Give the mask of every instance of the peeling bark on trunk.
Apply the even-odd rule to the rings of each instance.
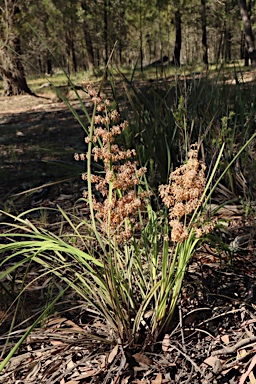
[[[244,27],[245,38],[246,46],[251,63],[252,66],[256,66],[256,52],[255,47],[254,38],[252,30],[250,18],[246,2],[246,0],[240,0],[240,12]]]
[[[3,47],[0,51],[0,72],[3,78],[4,89],[3,94],[5,96],[9,96],[18,95],[26,93],[33,95],[27,84],[22,63],[20,57],[19,57],[7,47]],[[12,48],[18,53],[17,49],[19,46],[19,40],[17,37],[9,41],[8,47]]]
[[[5,9],[2,10],[0,17],[2,19],[0,22],[0,46],[1,44],[0,53],[0,73],[3,79],[4,87],[3,96],[9,96],[27,93],[31,95],[34,95],[29,88],[26,81],[24,70],[20,55],[21,55],[20,39],[16,31],[17,15],[20,11],[16,2],[12,0],[5,0]]]

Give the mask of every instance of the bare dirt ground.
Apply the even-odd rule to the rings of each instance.
[[[194,258],[187,271],[181,302],[172,326],[168,334],[148,349],[123,347],[119,345],[89,341],[85,336],[86,331],[95,334],[102,338],[107,338],[109,330],[102,320],[90,313],[79,299],[70,294],[58,306],[48,322],[35,329],[0,375],[0,383],[6,384],[23,383],[75,384],[90,383],[139,383],[143,384],[180,383],[199,383],[256,384],[256,284],[255,213],[245,218],[241,212],[228,218],[230,222],[227,238],[228,245],[236,241],[238,246],[233,253],[220,251],[216,244],[201,249]],[[84,152],[84,132],[65,105],[48,99],[34,98],[30,96],[21,96],[8,99],[0,98],[0,196],[1,208],[17,212],[38,206],[56,207],[58,203],[64,208],[71,207],[80,196],[83,185],[80,176],[83,171],[83,164],[73,161],[74,152]],[[30,290],[24,298],[24,319],[40,311],[48,291],[49,281],[39,280],[38,285]],[[13,312],[11,311],[0,327],[0,352],[5,356],[11,345],[21,337],[27,328],[26,321],[16,329],[8,345],[4,347]],[[0,320],[10,303],[2,292]],[[77,112],[82,116],[81,108],[74,102]],[[59,281],[51,285],[57,290]],[[32,269],[29,273],[39,273]]]
[[[83,164],[75,162],[73,158],[75,152],[85,152],[84,139],[85,133],[72,114],[62,102],[53,102],[50,94],[48,99],[28,96],[20,96],[9,98],[0,98],[0,200],[2,205],[17,201],[17,206],[22,202],[22,210],[26,209],[34,199],[39,200],[42,194],[51,198],[51,193],[62,192],[66,188],[65,194],[69,195],[73,204],[77,197],[77,193],[83,186],[80,176],[83,171]],[[78,104],[73,102],[73,106],[82,117],[82,111]],[[26,191],[31,191],[20,195],[17,200],[16,195]],[[50,185],[46,188],[40,188],[46,184]],[[66,180],[66,182],[57,183],[62,180]]]

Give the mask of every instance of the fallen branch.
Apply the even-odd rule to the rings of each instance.
[[[249,344],[249,343],[256,342],[256,336],[252,336],[245,339],[241,340],[234,345],[235,346],[229,347],[224,347],[224,348],[217,351],[213,351],[212,354],[212,356],[221,355],[231,354],[235,352],[240,348],[245,346]]]

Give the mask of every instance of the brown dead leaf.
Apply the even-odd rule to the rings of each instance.
[[[76,364],[72,361],[72,359],[68,361],[67,366],[68,369],[71,370],[75,367]]]
[[[152,380],[151,384],[162,384],[162,375],[163,374],[159,373],[158,374],[154,380]]]
[[[221,365],[221,363],[220,359],[216,356],[210,356],[204,360],[205,361],[203,362],[209,366],[211,366],[214,370],[218,368],[217,367]]]
[[[250,382],[250,384],[256,384],[256,379],[253,372],[250,372],[249,376]]]
[[[239,384],[243,384],[245,383],[248,376],[249,376],[251,384],[255,384],[256,382],[253,372],[252,372],[256,364],[256,355],[254,355],[248,368],[246,372],[242,375],[240,379]],[[253,375],[250,375],[251,374]]]
[[[80,374],[82,375],[77,376],[75,380],[76,380],[80,381],[89,377],[90,377],[94,376],[97,372],[96,370],[90,369],[92,370],[88,370],[86,373]]]
[[[241,358],[247,355],[247,353],[246,349],[242,348],[238,350],[237,353],[237,357],[240,358]]]
[[[223,341],[227,346],[229,343],[229,335],[225,335],[221,336],[222,343]]]
[[[163,352],[167,352],[170,345],[170,338],[169,334],[165,334],[162,344],[162,348]]]
[[[76,380],[71,380],[67,382],[63,381],[61,381],[60,384],[77,384],[80,382]]]
[[[46,328],[53,327],[57,325],[59,325],[59,326],[68,319],[64,318],[54,318],[49,320],[48,320],[45,325]]]
[[[97,361],[101,364],[99,364],[100,369],[104,369],[106,366],[106,362],[107,360],[106,355],[100,355],[97,357]]]
[[[15,370],[17,366],[21,365],[23,362],[24,361],[30,359],[32,356],[33,355],[29,352],[13,357],[14,358],[10,359],[8,368],[11,372],[11,370]]]
[[[129,382],[129,380],[131,376],[128,376],[124,378],[123,377],[120,384],[128,384]]]
[[[109,355],[108,358],[108,363],[112,363],[118,352],[118,350],[119,346],[117,344],[112,350]]]
[[[64,345],[64,343],[62,341],[58,340],[50,340],[50,342],[53,346]]]
[[[116,377],[112,379],[111,384],[119,384],[120,382],[120,375],[117,375]]]
[[[140,353],[137,353],[133,355],[133,356],[138,363],[145,366],[149,366],[153,364],[153,361],[145,355]]]
[[[41,366],[39,362],[33,361],[30,365],[29,363],[29,367],[28,367],[30,371],[28,375],[26,376],[26,380],[31,381],[29,380],[33,381],[36,381],[37,376],[39,371],[40,371]]]
[[[66,324],[70,326],[73,330],[84,332],[84,329],[79,326],[72,321],[70,320],[66,320],[65,323]]]
[[[211,356],[207,357],[204,361],[204,363],[212,367],[214,367],[215,363],[218,358],[215,356]]]

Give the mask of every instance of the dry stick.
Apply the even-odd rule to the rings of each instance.
[[[190,384],[191,382],[191,380],[193,375],[194,369],[194,365],[193,367],[192,365],[191,370],[188,377],[183,383],[184,384]]]
[[[179,306],[179,322],[181,335],[182,343],[183,348],[185,352],[187,352],[186,349],[185,340],[184,333],[183,324],[182,317],[182,313],[181,306]]]
[[[248,343],[256,342],[256,336],[252,336],[245,339],[241,340],[234,345],[235,346],[229,347],[224,347],[224,348],[217,351],[213,351],[212,354],[212,356],[221,355],[231,354],[233,353],[240,348],[244,346],[250,344]]]
[[[207,323],[216,319],[227,315],[232,314],[239,312],[243,312],[245,310],[240,308],[234,310],[228,311],[218,315],[210,317],[203,321],[199,323],[196,327],[198,328],[206,323]],[[195,312],[197,312],[205,310],[210,310],[210,308],[206,307],[201,308],[195,309],[186,314],[184,321],[187,317]],[[178,324],[174,329],[170,335],[170,337],[179,332],[179,328],[180,324]],[[185,326],[185,330],[189,329],[192,330],[196,330],[196,328],[187,326]],[[206,333],[207,333],[207,331],[203,331]],[[186,339],[188,337],[187,335]]]
[[[221,313],[221,314],[214,316],[211,317],[206,319],[207,320],[204,320],[198,324],[198,327],[202,326],[204,324],[217,319],[224,316],[231,314],[237,313],[240,312],[244,312],[244,309],[242,308],[238,308],[240,309],[236,309]]]
[[[232,368],[238,366],[246,357],[247,359],[250,354],[254,353],[254,351],[250,351],[252,352],[247,353],[236,358],[235,360],[228,364],[221,364],[220,368],[219,368],[213,373],[217,374],[224,371],[224,372],[231,369]],[[246,363],[242,366],[244,367],[248,366],[248,363]]]
[[[73,180],[77,177],[72,177],[68,178],[60,180],[53,182],[46,183],[41,185],[37,187],[31,188],[29,189],[13,195],[11,195],[11,197],[15,197],[28,193],[36,191],[40,189],[58,184],[69,181]]]
[[[195,334],[196,332],[203,333],[210,337],[210,338],[215,339],[215,337],[209,332],[200,328],[196,327],[186,327],[185,326],[184,331],[193,331],[193,333],[187,336],[186,339],[188,338],[192,338]]]
[[[99,354],[99,352],[98,352],[94,354],[90,353],[90,354],[85,356],[77,363],[76,363],[70,368],[65,369],[53,382],[51,377],[50,379],[51,381],[47,380],[49,381],[45,384],[56,384],[57,382],[61,382],[62,379],[67,375],[81,366],[85,365],[88,361],[90,357],[92,361],[94,357],[95,359]],[[93,377],[100,373],[103,370],[100,368],[97,369],[99,370],[95,370],[95,373],[91,375]],[[73,351],[71,349],[71,355]]]
[[[123,370],[127,361],[127,360],[122,347],[123,346],[119,345],[120,351],[117,355],[114,360],[111,364],[108,370],[108,372],[104,379],[103,384],[106,384],[112,372],[113,371],[115,370],[115,366],[117,362],[121,355],[121,359],[120,364],[116,373],[115,379],[117,379],[120,377],[121,373]]]
[[[189,355],[188,355],[184,352],[183,352],[181,347],[178,343],[179,347],[179,348],[172,344],[173,345],[170,345],[169,349],[170,351],[172,347],[173,349],[177,350],[180,353],[190,362],[197,372],[198,372],[204,377],[205,375],[201,370],[197,364],[191,359]]]

